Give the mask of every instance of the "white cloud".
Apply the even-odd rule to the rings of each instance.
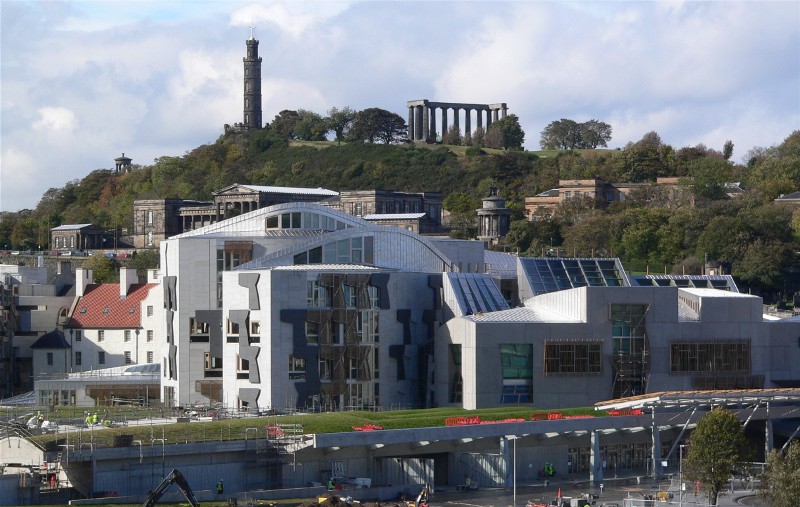
[[[257,26],[262,23],[270,23],[277,26],[294,37],[298,37],[314,25],[324,20],[337,15],[349,7],[350,2],[330,2],[326,1],[300,2],[272,2],[265,4],[251,4],[237,9],[230,16],[230,26]]]
[[[74,111],[63,107],[43,107],[38,109],[39,119],[32,124],[32,129],[41,131],[71,131],[75,129],[77,125]]]

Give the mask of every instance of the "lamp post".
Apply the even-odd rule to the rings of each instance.
[[[516,435],[513,440],[513,503],[514,507],[516,507],[517,502],[516,501]]]
[[[682,478],[682,468],[683,450],[686,444],[680,444],[679,447],[679,506],[682,507],[683,505],[683,496],[684,486]]]

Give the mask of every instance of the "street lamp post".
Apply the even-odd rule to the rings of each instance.
[[[513,503],[514,507],[516,507],[517,502],[516,501],[516,439],[518,439],[514,435],[513,440],[513,475],[512,479],[513,483]]]
[[[679,506],[682,507],[683,505],[683,496],[684,486],[682,478],[682,465],[683,451],[685,444],[680,444],[679,447]]]

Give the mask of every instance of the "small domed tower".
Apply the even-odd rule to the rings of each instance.
[[[499,196],[497,187],[493,186],[489,190],[489,195],[482,199],[483,207],[477,210],[479,225],[479,234],[478,239],[492,244],[496,244],[500,238],[504,237],[509,232],[511,210],[505,207],[505,199]]]
[[[117,173],[127,173],[131,172],[132,168],[131,164],[133,159],[126,157],[124,153],[119,157],[115,158],[115,168]]]

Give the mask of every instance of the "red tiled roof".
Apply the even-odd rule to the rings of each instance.
[[[125,299],[120,298],[120,284],[93,284],[88,286],[84,295],[80,298],[70,319],[69,327],[76,328],[136,328],[141,327],[141,302],[157,284],[132,284]]]

